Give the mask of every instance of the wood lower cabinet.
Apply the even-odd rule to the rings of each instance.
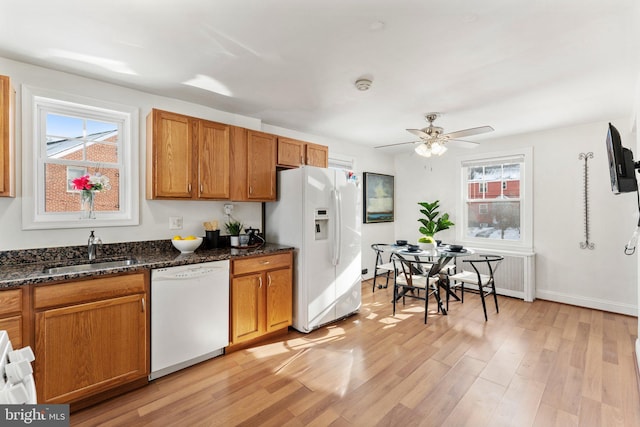
[[[146,191],[148,199],[199,199],[224,200],[229,198],[230,166],[230,126],[205,120],[155,109],[147,116],[147,166]]]
[[[10,340],[14,349],[22,348],[25,344],[23,337],[23,318],[22,314],[23,302],[23,288],[12,289],[0,291],[0,330],[6,330]]]
[[[14,134],[14,120],[15,92],[11,85],[9,77],[5,76],[0,76],[0,197],[14,197],[15,193]]]
[[[105,277],[36,287],[33,291],[35,342],[35,379],[39,403],[69,403],[73,405],[84,400],[101,400],[98,395],[108,392],[134,384],[141,385],[146,384],[149,371],[149,317],[147,308],[148,272]]]
[[[278,144],[277,165],[283,167],[298,167],[303,165],[307,165],[325,168],[328,167],[328,147],[323,145],[315,144],[284,137],[278,137]]]
[[[231,268],[231,300],[230,304],[231,318],[231,346],[256,340],[270,333],[284,330],[292,324],[292,251],[273,255],[243,259],[233,260]]]

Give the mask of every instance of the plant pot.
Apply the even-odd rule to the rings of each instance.
[[[418,242],[418,246],[419,246],[421,250],[428,251],[435,251],[437,246],[436,243],[426,243]]]
[[[230,237],[230,244],[232,247],[236,247],[240,246],[239,243],[239,236],[237,235],[233,235],[231,236]]]

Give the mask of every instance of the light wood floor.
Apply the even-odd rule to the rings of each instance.
[[[292,331],[283,339],[220,357],[157,380],[143,388],[71,415],[71,426],[204,426],[259,425],[282,426],[460,426],[640,426],[640,405],[633,352],[637,329],[636,318],[538,300],[532,303],[499,296],[500,313],[496,314],[490,302],[488,322],[484,322],[478,295],[468,294],[464,304],[452,303],[447,317],[430,311],[428,325],[424,326],[421,300],[408,305],[396,317],[391,316],[391,290],[377,290],[372,295],[370,283],[363,282],[363,306],[359,314],[306,335]]]

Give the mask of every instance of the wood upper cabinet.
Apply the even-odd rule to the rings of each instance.
[[[35,313],[35,380],[39,403],[72,404],[110,390],[136,381],[146,383],[149,370],[149,349],[148,345],[149,319],[147,307],[148,272],[130,274],[35,287],[33,293],[33,301]]]
[[[202,199],[229,199],[230,193],[230,126],[214,122],[202,120],[198,120],[198,181],[199,185],[198,192],[198,197]]]
[[[328,148],[329,147],[317,144],[307,143],[306,148],[306,161],[308,165],[324,168],[328,168]]]
[[[146,186],[148,199],[229,199],[230,126],[165,111],[153,109],[147,118],[147,179]]]
[[[231,346],[259,338],[268,333],[285,329],[292,324],[292,251],[273,255],[252,258],[233,260],[231,268],[232,273],[230,310],[231,314]]]
[[[284,137],[278,137],[278,153],[277,160],[278,166],[287,167],[298,167],[303,165],[307,165],[326,168],[328,165],[328,147]]]
[[[151,199],[160,198],[192,198],[193,162],[194,153],[193,146],[193,126],[189,117],[155,109],[147,117],[147,176],[146,180],[147,198]]]
[[[14,126],[15,92],[11,85],[9,77],[5,76],[0,76],[0,197],[14,197],[15,193],[14,134],[13,136]]]
[[[304,165],[306,153],[305,151],[306,143],[298,140],[282,137],[278,137],[278,149],[277,162],[279,166],[285,166],[298,167]]]
[[[235,127],[232,130],[232,137],[231,160],[232,166],[231,199],[237,201],[272,201],[276,199],[276,171],[277,149],[277,136],[267,133]]]

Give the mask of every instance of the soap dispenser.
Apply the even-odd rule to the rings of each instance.
[[[88,257],[90,261],[95,259],[97,250],[97,246],[99,242],[99,239],[94,235],[94,231],[92,230],[88,239]]]

